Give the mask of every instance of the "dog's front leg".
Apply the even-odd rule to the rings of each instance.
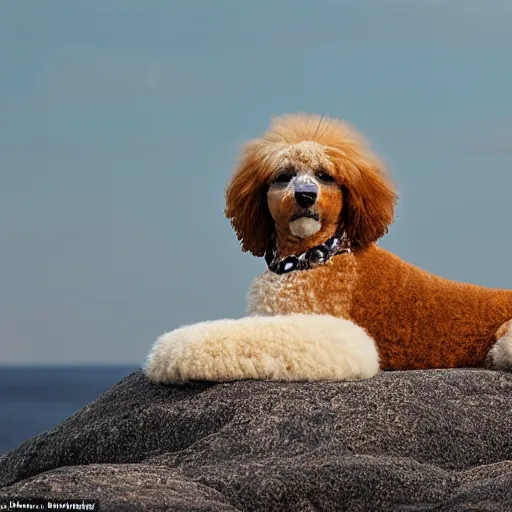
[[[496,338],[497,340],[488,353],[485,364],[487,368],[495,370],[508,371],[512,371],[512,320],[510,320],[501,325],[496,334]]]
[[[154,343],[143,368],[149,380],[162,383],[181,383],[198,380],[207,381],[228,381],[248,379],[291,381],[346,380],[371,378],[379,371],[378,353],[373,340],[364,330],[351,321],[327,315],[292,314],[265,317],[257,316],[204,322],[179,328],[163,335]]]

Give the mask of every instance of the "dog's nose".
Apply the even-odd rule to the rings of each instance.
[[[306,184],[296,189],[295,194],[295,200],[301,207],[306,208],[312,206],[315,202],[317,198],[318,192],[317,186],[314,184]]]

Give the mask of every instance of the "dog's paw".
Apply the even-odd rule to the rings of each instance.
[[[144,372],[151,381],[163,383],[182,383],[195,380],[226,381],[249,379],[276,380],[288,381],[345,380],[370,378],[379,371],[378,355],[374,342],[362,328],[347,320],[325,315],[310,315],[296,314],[287,316],[261,317],[256,316],[233,320],[217,320],[183,327],[162,335],[154,344],[145,363]]]
[[[486,368],[494,370],[507,371],[512,371],[512,333],[507,333],[498,339],[488,352],[485,363]]]
[[[512,320],[509,320],[501,325],[495,333],[496,341],[489,351],[486,358],[485,365],[486,368],[494,370],[508,371],[512,371]]]

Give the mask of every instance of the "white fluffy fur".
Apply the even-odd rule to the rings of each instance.
[[[486,366],[490,369],[504,371],[512,371],[512,335],[510,333],[498,339],[489,352],[486,359]]]
[[[144,367],[145,373],[150,380],[161,383],[182,383],[193,380],[226,381],[245,379],[256,379],[288,381],[347,380],[370,378],[379,371],[378,355],[373,339],[361,328],[351,321],[326,315],[292,314],[294,315],[268,317],[258,316],[204,322],[179,328],[159,337],[152,347]]]

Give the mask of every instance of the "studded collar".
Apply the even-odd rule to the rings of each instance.
[[[345,233],[341,235],[335,235],[322,244],[312,247],[307,251],[300,254],[288,256],[284,258],[279,258],[275,245],[265,253],[265,259],[269,270],[277,274],[283,274],[298,270],[307,270],[328,262],[334,256],[339,254],[351,252],[351,244]]]

